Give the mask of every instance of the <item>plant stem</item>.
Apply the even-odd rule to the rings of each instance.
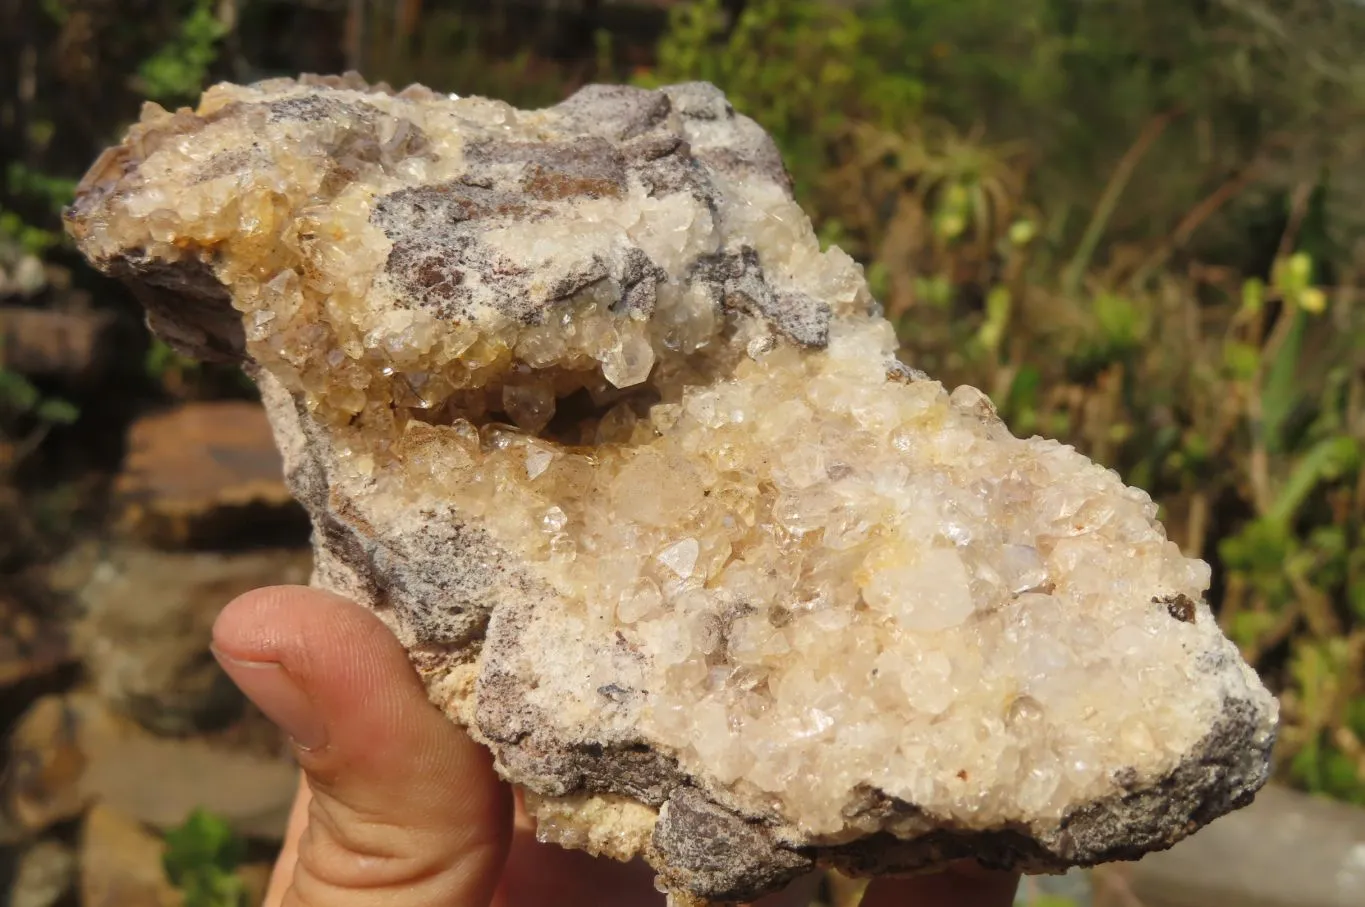
[[[1115,168],[1087,225],[1073,257],[1066,267],[1062,282],[1063,291],[1068,295],[1073,295],[1079,290],[1081,282],[1108,224],[1127,185],[1140,162],[1155,142],[1179,113],[1173,110],[1158,114],[1148,121],[1132,145],[1125,153]]]

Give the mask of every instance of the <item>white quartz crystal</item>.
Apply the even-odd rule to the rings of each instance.
[[[965,856],[1036,871],[1141,855],[1246,802],[1265,779],[1277,707],[1203,604],[1210,571],[1167,539],[1150,496],[1055,440],[1013,437],[980,390],[944,387],[896,362],[897,337],[872,300],[860,267],[839,249],[822,250],[767,136],[707,84],[650,91],[597,85],[543,112],[413,88],[395,93],[348,78],[215,86],[193,112],[155,109],[88,175],[68,221],[85,255],[139,288],[155,329],[189,353],[250,362],[273,418],[295,492],[314,516],[319,584],[373,606],[406,645],[437,703],[493,750],[500,772],[527,789],[544,837],[622,858],[644,854],[676,897],[733,901],[757,897],[823,861],[857,874],[931,867]]]

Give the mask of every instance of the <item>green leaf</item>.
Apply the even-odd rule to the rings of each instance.
[[[237,875],[214,869],[197,876],[183,888],[185,896],[184,907],[247,907],[245,885]]]
[[[41,394],[27,378],[16,372],[0,369],[0,405],[19,413],[29,413],[41,402]]]
[[[35,414],[41,421],[59,425],[72,425],[79,419],[80,411],[75,405],[68,401],[57,398],[48,398],[40,402],[36,409]]]
[[[838,218],[831,217],[823,219],[820,223],[817,234],[822,250],[826,250],[833,246],[837,246],[847,242],[847,234],[843,224]]]
[[[1262,417],[1260,429],[1267,450],[1273,454],[1284,452],[1287,446],[1284,428],[1301,396],[1297,380],[1299,361],[1306,330],[1308,315],[1301,309],[1295,308],[1292,313],[1281,317],[1292,317],[1294,321],[1267,374],[1260,392]]]
[[[1037,227],[1031,220],[1023,219],[1014,222],[1010,227],[1007,235],[1010,242],[1016,246],[1024,246],[1031,242],[1037,234]]]
[[[1111,357],[1117,357],[1137,348],[1145,338],[1149,325],[1147,314],[1140,305],[1125,297],[1111,293],[1103,292],[1096,296],[1093,302],[1093,309],[1104,345]]]
[[[1265,292],[1265,284],[1261,279],[1252,277],[1244,281],[1242,288],[1242,310],[1249,315],[1258,314],[1264,306]]]
[[[1305,252],[1296,252],[1288,258],[1276,263],[1273,278],[1277,289],[1286,295],[1291,296],[1301,292],[1310,285],[1313,275],[1313,258]]]
[[[245,856],[245,843],[233,831],[225,820],[203,810],[195,810],[182,825],[165,833],[166,848],[162,859],[168,880],[178,887],[187,887],[196,877],[214,870],[227,874],[235,870]]]
[[[19,162],[12,162],[6,169],[6,178],[12,192],[41,199],[50,207],[56,210],[69,203],[74,197],[77,181],[69,178],[57,177],[29,167]]]
[[[137,71],[143,90],[153,99],[176,100],[191,97],[201,89],[218,54],[218,43],[227,31],[214,14],[212,0],[197,0],[195,7],[182,23],[177,36],[143,62]]]
[[[993,352],[998,349],[1007,328],[1010,316],[1012,299],[1009,289],[1003,286],[995,286],[988,292],[986,300],[986,318],[977,335],[978,342],[985,348]]]
[[[1244,611],[1236,614],[1232,619],[1228,628],[1228,634],[1239,647],[1245,649],[1253,646],[1276,624],[1276,617],[1272,614],[1260,611]]]
[[[162,381],[170,372],[196,372],[200,367],[200,362],[181,355],[160,338],[153,338],[144,361],[144,370],[148,377]]]
[[[916,295],[927,304],[940,309],[947,307],[952,302],[953,286],[945,275],[935,275],[928,277],[915,277],[913,284]]]
[[[1235,340],[1228,340],[1223,345],[1224,366],[1229,376],[1236,380],[1248,381],[1255,377],[1259,369],[1260,363],[1260,350],[1255,346]]]
[[[17,213],[0,209],[0,236],[15,238],[19,236],[25,227],[22,219]]]
[[[70,17],[70,13],[63,4],[62,0],[42,0],[41,7],[45,15],[57,25],[65,25]]]
[[[1042,375],[1037,366],[1025,365],[1016,373],[1000,409],[1014,431],[1022,435],[1029,434],[1037,430],[1037,418],[1038,400],[1042,382]]]
[[[1270,569],[1278,571],[1293,549],[1293,537],[1287,525],[1281,520],[1266,517],[1250,521],[1239,532],[1224,539],[1220,545],[1220,554],[1227,568],[1236,570],[1251,571]]]
[[[1290,521],[1314,489],[1322,482],[1336,479],[1359,468],[1362,457],[1360,443],[1350,436],[1341,435],[1320,441],[1298,460],[1272,506],[1268,517],[1282,523]]]
[[[1294,299],[1299,308],[1311,315],[1317,315],[1322,313],[1326,310],[1328,299],[1325,291],[1317,287],[1308,287],[1299,292]]]
[[[1324,726],[1340,717],[1335,714],[1335,695],[1350,659],[1349,645],[1344,637],[1334,637],[1323,639],[1306,639],[1301,637],[1293,648],[1288,667],[1290,676],[1299,696],[1299,712],[1304,723],[1311,727]]]
[[[877,300],[884,300],[890,289],[890,272],[885,262],[879,260],[872,263],[867,269],[867,279],[870,291]]]
[[[1196,431],[1192,430],[1183,435],[1183,454],[1188,464],[1192,467],[1198,467],[1204,465],[1210,458],[1212,451],[1210,443],[1208,439]]]

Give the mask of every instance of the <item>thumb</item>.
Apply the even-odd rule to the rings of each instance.
[[[377,617],[352,602],[305,587],[276,587],[250,593],[228,604],[214,626],[214,654],[243,692],[291,737],[312,794],[292,882],[282,904],[290,907],[485,907],[491,899],[507,854],[512,822],[511,793],[496,778],[487,752],[432,706],[399,643]]]

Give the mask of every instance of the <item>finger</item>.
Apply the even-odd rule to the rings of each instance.
[[[967,867],[955,867],[945,872],[919,876],[878,878],[869,884],[861,902],[862,907],[1011,907],[1019,880],[1019,874],[983,870],[972,864]]]
[[[281,904],[286,907],[486,907],[506,856],[511,829],[511,796],[493,773],[488,753],[431,705],[401,646],[375,615],[339,597],[300,587],[279,587],[252,592],[228,605],[214,627],[214,649],[228,674],[254,702],[292,737],[312,794],[291,883]]]
[[[311,797],[305,777],[301,775],[297,792],[290,813],[282,846],[275,863],[262,907],[281,907],[287,888],[291,884],[298,859],[298,845],[306,826]]]

